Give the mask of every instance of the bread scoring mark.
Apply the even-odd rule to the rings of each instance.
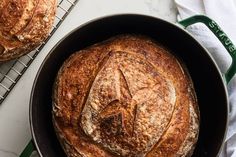
[[[91,79],[90,79],[88,84],[86,88],[87,89],[88,89],[85,95],[85,99],[84,97],[82,104],[82,109],[84,109],[86,102],[88,99],[89,94],[93,85],[93,83],[97,75],[102,69],[104,66],[108,61],[110,57],[110,53],[112,52],[107,52],[109,53],[102,58],[101,57],[101,61],[97,63],[97,67],[99,67],[95,69],[92,74],[93,78],[92,76]],[[82,115],[82,113],[79,118],[80,120]]]
[[[125,94],[127,92],[129,98],[132,98],[132,95],[128,85],[127,79],[125,78],[124,74],[120,68],[118,70],[119,78],[120,82],[119,80],[120,84],[120,88],[118,89],[120,89],[120,93],[122,93],[121,90],[122,90],[121,87],[124,87],[125,91],[124,90]]]
[[[115,82],[116,86],[117,95],[117,99],[113,100],[104,107],[99,113],[98,118],[99,116],[99,121],[101,121],[101,128],[104,128],[106,133],[110,135],[129,134],[127,135],[132,136],[133,134],[135,121],[137,106],[135,103],[131,103],[132,99],[132,96],[126,79],[121,69],[117,69],[119,70],[116,70],[116,74],[118,74],[119,81]],[[114,133],[113,124],[117,127],[117,129]],[[103,125],[107,123],[103,123],[105,122],[109,122],[110,126],[110,128],[109,125]],[[127,125],[124,123],[127,122],[131,124]],[[131,113],[127,112],[131,110]],[[124,115],[128,115],[129,116],[124,116]],[[130,108],[130,110],[127,109]]]
[[[130,53],[118,51],[114,52],[112,51],[108,54],[109,58],[103,65],[92,82],[91,87],[85,100],[87,100],[83,107],[83,110],[80,116],[80,126],[84,133],[93,141],[102,145],[107,149],[114,153],[119,154],[124,156],[128,154],[139,154],[142,156],[149,151],[154,144],[159,140],[170,120],[173,112],[173,107],[175,103],[175,90],[171,82],[169,82],[159,74],[153,66],[141,58]]]
[[[3,54],[5,50],[5,46],[4,48],[0,43],[0,54]]]
[[[138,105],[135,105],[135,109],[132,111],[134,112],[133,115],[134,115],[133,120],[133,125],[132,125],[133,127],[132,130],[133,128],[132,132],[132,136],[134,136],[135,127],[135,123],[137,118],[138,106]],[[143,104],[139,105],[142,106],[145,104]]]
[[[20,41],[23,40],[24,40],[24,38],[21,34],[22,31],[23,33],[23,31],[32,20],[34,14],[37,7],[38,7],[39,1],[40,0],[27,0],[27,4],[22,16],[16,24],[10,31],[11,34],[16,36]]]

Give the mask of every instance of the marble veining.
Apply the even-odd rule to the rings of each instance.
[[[150,14],[155,15],[159,17],[169,21],[171,22],[175,22],[176,20],[177,9],[175,3],[171,0],[164,0],[166,1],[160,0],[145,0],[145,3],[148,7]]]
[[[12,151],[6,150],[4,150],[0,148],[0,156],[3,157],[17,157],[20,156],[16,153]]]

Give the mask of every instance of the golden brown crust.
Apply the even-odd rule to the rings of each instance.
[[[0,17],[0,27],[2,32],[7,32],[13,28],[15,24],[21,16],[23,12],[25,7],[26,7],[26,0],[8,0],[8,1],[2,10],[2,13]]]
[[[190,78],[186,71],[176,58],[165,49],[150,39],[146,37],[134,35],[121,35],[104,42],[97,44],[73,54],[63,65],[58,74],[55,84],[53,99],[53,122],[58,137],[65,151],[69,157],[92,157],[99,156],[104,157],[123,156],[154,157],[161,156],[165,157],[186,156],[192,153],[197,139],[199,127],[199,116],[196,98]]]
[[[35,12],[36,7],[38,7],[39,1],[40,0],[26,0],[26,5],[21,17],[20,18],[14,26],[10,31],[10,33],[11,35],[18,34],[22,31],[23,31],[23,30],[31,20],[33,16],[33,15]]]
[[[56,0],[4,0],[0,2],[0,48],[1,46],[0,53],[0,61],[4,61],[17,58],[39,46],[42,41],[46,39],[51,28],[54,20],[56,9],[56,4],[57,6]]]

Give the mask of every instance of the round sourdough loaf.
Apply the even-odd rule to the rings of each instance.
[[[53,97],[53,122],[56,133],[61,144],[68,157],[113,157],[117,156],[130,157],[178,157],[191,156],[197,140],[199,129],[199,112],[196,98],[192,82],[186,70],[178,60],[164,48],[147,37],[135,35],[120,35],[103,42],[99,43],[73,54],[63,65],[59,72],[55,82]]]
[[[0,61],[5,61],[17,58],[29,52],[38,46],[39,46],[42,41],[46,39],[52,27],[55,15],[57,3],[56,0],[0,0]]]

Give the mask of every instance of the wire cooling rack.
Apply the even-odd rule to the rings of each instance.
[[[47,42],[52,36],[73,8],[75,5],[79,0],[58,0],[57,11],[57,12],[54,24],[52,29],[47,39],[37,48],[31,52],[26,55],[21,57],[18,59],[4,63],[0,63],[0,104],[1,104],[10,92],[27,69],[34,60],[38,54],[43,48],[47,43]]]

